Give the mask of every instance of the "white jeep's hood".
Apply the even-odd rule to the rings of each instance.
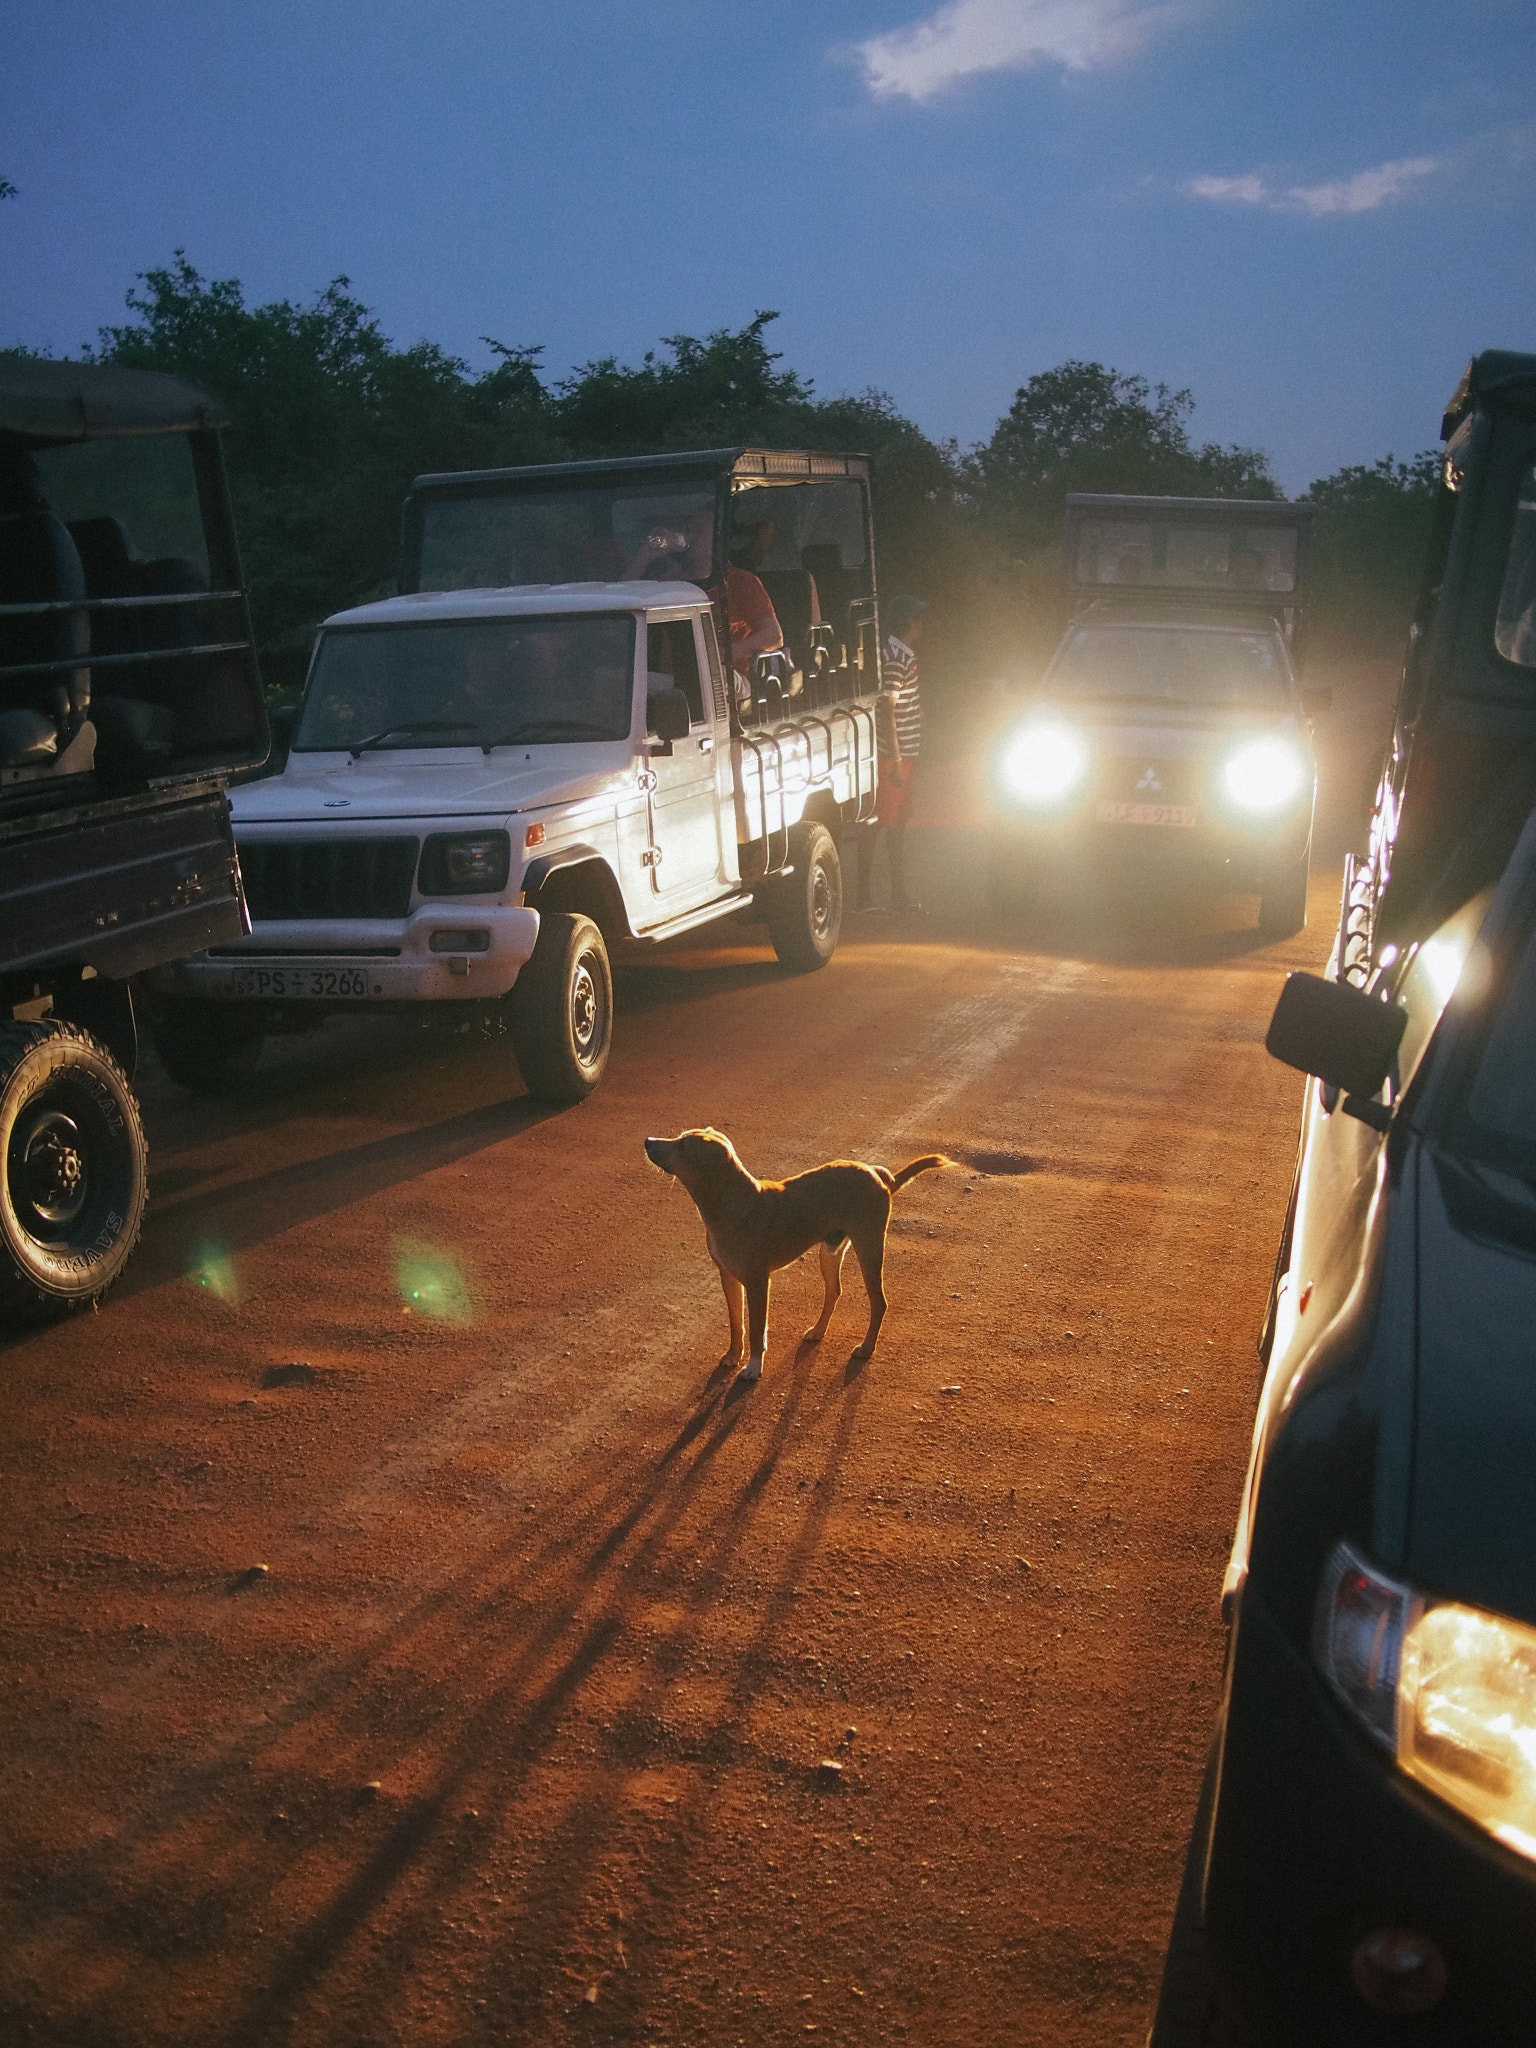
[[[292,756],[282,775],[234,788],[229,794],[235,825],[377,818],[453,818],[530,810],[630,791],[635,787],[635,759],[627,742],[500,751],[500,758],[490,760],[477,749],[434,750],[433,758],[368,755],[355,762],[343,753]]]

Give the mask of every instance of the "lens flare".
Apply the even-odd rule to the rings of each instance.
[[[240,1292],[233,1260],[225,1246],[210,1242],[199,1246],[188,1275],[192,1284],[214,1295],[220,1300],[233,1305],[239,1304]]]
[[[403,1310],[463,1324],[473,1320],[473,1312],[467,1285],[456,1264],[434,1248],[412,1242],[402,1242],[395,1245],[397,1286]]]

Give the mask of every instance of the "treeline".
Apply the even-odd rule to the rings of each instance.
[[[953,677],[1027,671],[1046,657],[1061,622],[1058,539],[1063,498],[1072,489],[1267,498],[1280,495],[1262,452],[1191,440],[1192,395],[1088,362],[1068,362],[1029,378],[987,442],[967,450],[931,440],[881,391],[825,400],[768,345],[769,311],[738,330],[668,337],[636,367],[601,357],[556,380],[541,369],[541,349],[485,338],[495,362],[480,373],[429,341],[397,348],[340,276],[307,306],[284,300],[249,308],[237,280],[205,280],[179,251],[172,266],[143,273],[124,324],[103,330],[93,359],[180,373],[212,389],[232,414],[226,449],[265,675],[274,689],[300,681],[314,624],[330,611],[392,589],[399,506],[412,477],[423,472],[748,443],[866,451],[873,456],[882,589],[928,596],[933,667]],[[1344,469],[1311,487],[1320,509],[1320,637],[1360,652],[1395,652],[1405,628],[1435,480],[1433,455]]]

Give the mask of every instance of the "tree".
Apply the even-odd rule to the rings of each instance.
[[[1312,483],[1305,497],[1319,508],[1315,524],[1315,621],[1321,637],[1340,651],[1395,656],[1400,652],[1413,611],[1439,479],[1440,453],[1430,448],[1402,462],[1388,454],[1372,464],[1351,465]]]
[[[564,453],[536,367],[537,351],[490,344],[499,361],[480,377],[429,341],[397,350],[340,276],[304,307],[286,299],[249,309],[237,279],[205,280],[178,250],[172,266],[146,271],[127,298],[133,320],[102,331],[94,359],[182,374],[212,391],[230,410],[227,457],[263,669],[271,685],[300,680],[314,626],[325,613],[390,586],[401,500],[413,476],[425,470],[547,459]]]
[[[1255,449],[1209,443],[1197,448],[1190,443],[1187,421],[1194,408],[1193,394],[1086,361],[1070,360],[1028,379],[987,442],[973,450],[965,465],[966,494],[976,517],[1022,554],[1055,543],[1066,494],[1075,491],[1272,498],[1279,495],[1264,455]]]
[[[299,681],[315,624],[329,611],[390,587],[400,504],[413,476],[424,472],[760,442],[868,451],[876,457],[874,493],[885,567],[900,583],[921,582],[939,554],[953,495],[953,461],[878,392],[824,401],[766,345],[765,331],[777,314],[761,310],[743,329],[668,337],[635,368],[608,357],[586,363],[550,389],[540,376],[540,349],[486,340],[497,362],[479,375],[429,341],[397,349],[339,276],[306,307],[284,299],[250,309],[237,279],[205,280],[178,250],[172,265],[144,272],[127,302],[133,319],[102,331],[96,359],[180,373],[212,390],[230,409],[227,455],[264,672],[275,685]]]

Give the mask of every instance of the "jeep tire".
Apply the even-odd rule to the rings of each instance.
[[[770,892],[758,891],[768,924],[770,938],[779,963],[793,972],[810,972],[825,966],[834,953],[840,936],[843,908],[842,870],[836,845],[824,825],[812,824],[798,828],[791,836],[791,872],[774,880]]]
[[[521,970],[508,998],[511,1031],[518,1064],[531,1096],[556,1105],[576,1102],[591,1094],[603,1077],[612,1044],[613,994],[611,967],[600,930],[590,918],[575,913],[544,913],[533,955]]]
[[[0,1028],[0,1317],[32,1322],[69,1313],[95,1301],[122,1271],[139,1238],[147,1191],[147,1150],[137,1101],[120,1066],[92,1036],[77,1026],[53,1019]]]

